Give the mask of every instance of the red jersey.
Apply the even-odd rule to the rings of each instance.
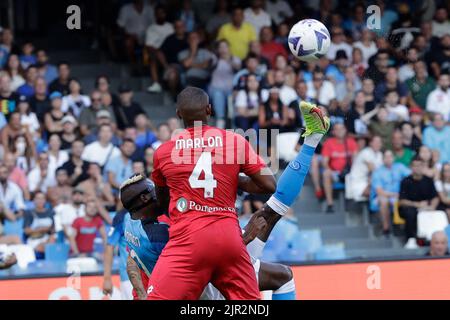
[[[345,144],[340,142],[337,138],[331,137],[325,141],[322,147],[322,156],[329,158],[329,166],[331,170],[336,171],[342,172],[347,164],[347,161],[351,161],[353,155],[358,152],[358,146],[356,142],[353,138],[347,136]]]
[[[92,253],[93,251],[94,240],[97,233],[103,225],[103,221],[100,216],[95,216],[89,221],[84,218],[86,217],[80,217],[75,219],[72,226],[77,232],[76,238],[75,239],[78,249],[80,253]]]
[[[172,223],[171,230],[183,220],[183,227],[189,227],[190,231],[198,230],[223,217],[233,217],[237,219],[235,204],[239,173],[243,172],[248,175],[254,174],[265,167],[265,163],[256,153],[244,137],[232,132],[204,125],[200,127],[194,127],[184,130],[169,141],[163,144],[154,153],[154,169],[152,173],[152,179],[157,186],[168,186],[170,191],[170,202],[169,207],[170,219]],[[191,224],[192,220],[196,220],[195,224]]]

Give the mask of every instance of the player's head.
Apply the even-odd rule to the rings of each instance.
[[[189,86],[180,92],[177,97],[177,116],[183,120],[185,127],[189,127],[194,125],[194,122],[199,121],[206,123],[208,118],[211,114],[211,106],[209,102],[209,98],[206,92],[200,88],[194,87]]]
[[[153,182],[141,174],[135,174],[128,179],[121,185],[120,190],[120,199],[125,209],[132,214],[140,213],[148,215],[152,215],[156,204],[156,199],[155,186]]]

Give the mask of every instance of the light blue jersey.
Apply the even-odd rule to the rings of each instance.
[[[126,263],[128,254],[127,251],[127,243],[124,236],[124,216],[129,214],[125,211],[120,211],[115,215],[113,219],[112,226],[108,234],[107,244],[115,247],[118,246],[119,248],[119,256],[120,262],[119,266],[120,278],[121,281],[128,281],[128,276],[126,270]]]
[[[154,223],[151,219],[141,220],[132,220],[130,214],[126,214],[124,218],[124,234],[127,242],[130,255],[142,271],[143,270],[149,277],[162,251],[169,239],[168,225],[164,223]]]

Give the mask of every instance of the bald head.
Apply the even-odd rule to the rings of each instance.
[[[433,256],[445,256],[448,250],[448,241],[446,233],[443,231],[437,231],[432,234],[432,236],[430,246],[430,255]]]
[[[205,123],[207,122],[208,118],[211,114],[211,107],[209,103],[209,98],[206,92],[200,88],[194,87],[187,87],[179,93],[177,97],[177,113],[178,117],[182,119],[186,127],[194,126],[194,122],[199,121]]]

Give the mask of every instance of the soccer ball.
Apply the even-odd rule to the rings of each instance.
[[[331,42],[330,33],[323,23],[314,19],[304,19],[295,24],[291,29],[288,38],[288,44],[292,54],[300,60],[307,62],[317,60],[324,56],[328,52]]]

